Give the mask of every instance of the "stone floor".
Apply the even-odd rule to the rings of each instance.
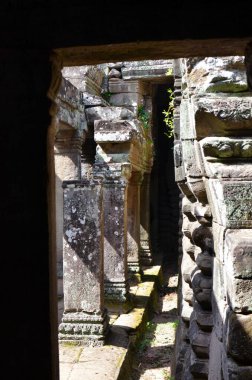
[[[132,376],[131,380],[171,380],[171,363],[173,359],[175,336],[176,328],[178,323],[177,308],[177,293],[176,291],[178,278],[177,274],[171,272],[168,276],[164,274],[164,279],[167,284],[159,293],[159,309],[154,314],[152,319],[147,324],[146,330],[140,343],[137,347],[132,368]]]
[[[132,308],[126,312],[120,313],[110,310],[110,332],[103,347],[83,347],[60,344],[59,348],[60,354],[60,380],[168,380],[170,372],[170,363],[174,339],[176,319],[176,295],[175,291],[177,276],[165,269],[165,279],[160,264],[144,270],[144,275],[141,283],[132,283],[130,290],[134,302]],[[63,311],[63,299],[59,298],[59,322]]]

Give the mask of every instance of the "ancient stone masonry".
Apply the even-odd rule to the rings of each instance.
[[[107,299],[121,302],[127,300],[128,296],[128,262],[132,263],[132,271],[139,271],[139,257],[138,253],[139,243],[139,205],[135,204],[132,210],[132,201],[134,197],[139,204],[139,192],[138,188],[141,177],[141,171],[132,171],[143,168],[141,150],[141,145],[144,145],[144,140],[139,123],[136,119],[131,121],[122,120],[112,121],[96,120],[94,124],[94,136],[97,143],[97,150],[94,168],[94,173],[103,176],[104,196],[104,209],[105,227],[104,231],[105,281],[105,294]],[[134,192],[128,193],[128,184],[130,180],[130,187],[134,187]],[[129,204],[131,205],[130,212],[128,212],[128,194],[130,200]]]
[[[181,319],[176,342],[176,367],[174,371],[177,380],[182,379],[206,378],[211,380],[252,378],[252,288],[251,261],[252,253],[251,233],[252,177],[251,172],[252,142],[252,98],[248,90],[243,56],[218,58],[197,58],[176,60],[174,65],[175,87],[181,85],[182,91],[177,90],[175,117],[175,132],[174,153],[176,180],[183,194],[183,253],[181,271],[182,295],[180,301]]]
[[[63,258],[64,264],[64,311],[62,322],[59,327],[59,340],[65,342],[73,342],[85,345],[103,345],[108,326],[108,319],[106,311],[104,307],[103,262],[103,201],[101,181],[93,179],[92,180],[72,181],[64,181],[64,254]]]
[[[56,167],[56,174],[58,178],[58,205],[62,204],[64,226],[58,222],[59,238],[58,248],[63,250],[64,304],[64,312],[59,328],[59,341],[69,341],[82,344],[103,345],[108,325],[107,311],[104,306],[104,301],[124,304],[129,298],[129,273],[141,273],[141,265],[149,265],[152,261],[149,239],[149,180],[153,159],[153,145],[151,131],[152,110],[151,89],[150,83],[145,79],[149,75],[151,79],[164,75],[167,70],[167,62],[163,62],[154,68],[151,61],[132,70],[128,62],[93,66],[69,67],[62,70],[63,78],[57,100],[59,107],[58,115],[59,125],[55,143]],[[139,107],[143,110],[147,124],[139,116]],[[63,180],[64,198],[59,190]],[[123,78],[125,68],[127,72],[127,79]],[[63,233],[63,247],[59,245]]]
[[[84,107],[82,103],[80,91],[64,78],[62,78],[60,87],[56,99],[57,108],[56,121],[56,132],[54,150],[55,169],[56,181],[56,235],[57,240],[56,242],[58,278],[62,277],[62,263],[63,241],[63,199],[62,180],[76,180],[80,179],[81,171],[81,151],[86,132],[86,120],[84,111]]]

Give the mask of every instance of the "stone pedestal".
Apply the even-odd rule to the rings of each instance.
[[[142,265],[152,265],[153,260],[152,255],[150,244],[150,174],[145,172],[143,179],[140,192],[140,248],[139,253],[140,257],[140,261]]]
[[[127,212],[128,210],[127,221],[127,225],[128,229],[127,234],[127,248],[128,254],[127,256],[129,273],[141,273],[139,256],[140,234],[140,187],[143,177],[142,172],[132,172],[131,178],[129,179],[128,188],[128,205]]]
[[[103,225],[102,190],[100,181],[96,180],[84,180],[82,181],[67,181],[63,183],[64,189],[64,236],[63,251],[64,265],[63,269],[64,277],[64,311],[62,322],[59,327],[59,340],[65,342],[71,342],[84,345],[103,345],[108,325],[108,317],[104,308],[103,243]]]
[[[63,235],[63,198],[62,181],[67,180],[77,180],[80,178],[81,156],[81,147],[83,140],[83,133],[69,126],[60,125],[56,137],[54,149],[55,161],[55,172],[56,178],[55,182],[56,186],[56,197],[56,242],[57,264],[57,271],[58,277],[62,277],[62,271]]]

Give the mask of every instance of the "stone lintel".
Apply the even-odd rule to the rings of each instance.
[[[138,80],[130,80],[126,81],[121,79],[114,78],[109,80],[109,91],[112,93],[137,93],[142,95],[146,95],[150,92],[150,88],[149,83]]]
[[[122,71],[122,76],[124,80],[141,79],[153,79],[163,77],[167,80],[166,74],[168,70],[169,69],[173,69],[172,59],[171,62],[163,64],[156,64],[139,66],[123,67],[121,71]]]

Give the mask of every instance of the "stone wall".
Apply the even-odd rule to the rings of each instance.
[[[183,250],[181,266],[180,321],[176,342],[176,365],[174,371],[176,380],[203,378],[214,380],[251,378],[252,374],[251,349],[252,304],[251,249],[251,181],[252,133],[251,95],[248,91],[247,81],[243,56],[182,59],[175,61],[175,86],[177,90],[175,128],[175,147],[174,151],[176,180],[184,196],[182,203],[183,217],[182,232],[182,244]]]

